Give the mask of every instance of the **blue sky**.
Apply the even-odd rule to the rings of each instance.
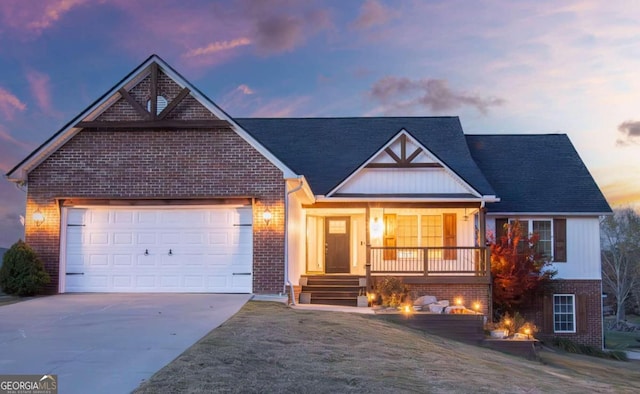
[[[640,206],[640,1],[439,1],[417,0],[322,1],[266,0],[262,1],[80,0],[3,0],[0,4],[0,170],[5,174],[29,153],[111,87],[152,53],[158,54],[232,116],[301,117],[315,116],[458,115],[466,133],[567,133],[612,206]],[[25,194],[6,180],[0,180],[0,246],[9,246],[23,233],[18,217],[23,213]]]

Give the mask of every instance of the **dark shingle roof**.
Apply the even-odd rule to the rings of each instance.
[[[471,157],[459,119],[455,117],[362,117],[360,118],[239,118],[233,119],[295,172],[305,176],[315,194],[327,194],[395,136],[400,130],[404,129],[464,180],[482,194],[491,195],[496,194]]]
[[[549,135],[467,135],[466,137],[472,156],[501,199],[499,203],[488,204],[488,211],[493,212],[570,213],[601,213],[612,212],[610,207],[567,136],[563,134]]]

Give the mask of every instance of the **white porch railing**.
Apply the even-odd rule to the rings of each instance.
[[[485,276],[489,274],[488,260],[486,248],[480,247],[369,247],[370,262],[370,274],[421,275]]]

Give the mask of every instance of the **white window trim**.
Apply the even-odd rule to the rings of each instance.
[[[576,298],[575,294],[553,294],[553,327],[554,333],[577,333],[576,326]],[[572,315],[573,319],[573,330],[556,330],[556,314],[555,310],[556,302],[556,296],[560,296],[571,297],[573,306],[573,311]]]
[[[546,256],[546,261],[550,262],[554,262],[554,251],[555,247],[554,230],[554,222],[553,218],[545,217],[514,217],[508,219],[508,223],[511,224],[516,221],[521,222],[526,220],[528,224],[527,233],[528,235],[533,234],[533,221],[543,221],[550,222],[550,236],[551,246],[550,255]]]

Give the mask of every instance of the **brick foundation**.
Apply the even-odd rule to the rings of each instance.
[[[434,296],[439,300],[449,300],[450,304],[454,305],[455,299],[459,297],[462,298],[463,303],[467,308],[472,309],[474,302],[480,302],[480,312],[487,316],[489,315],[490,307],[490,288],[488,284],[450,284],[444,283],[442,284],[407,284],[409,291],[409,296],[413,299],[426,295],[430,295]]]
[[[601,281],[597,280],[553,280],[551,289],[545,297],[540,297],[523,312],[526,319],[533,320],[539,330],[536,337],[544,341],[551,341],[554,337],[565,338],[578,343],[595,347],[599,349],[603,347],[602,334]],[[549,309],[552,304],[552,294],[575,294],[576,306],[576,333],[553,333],[553,316]],[[580,305],[581,301],[585,305]]]

